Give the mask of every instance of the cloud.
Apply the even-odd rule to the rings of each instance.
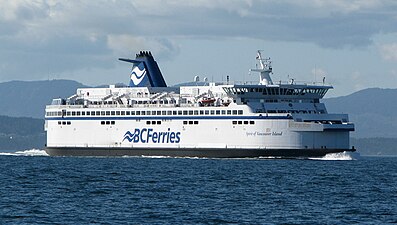
[[[394,43],[390,44],[384,44],[380,46],[380,52],[383,58],[384,59],[388,61],[393,61],[397,62],[397,43]]]
[[[66,72],[93,67],[109,68],[115,65],[111,59],[144,49],[150,49],[163,59],[171,58],[180,52],[179,40],[185,38],[222,40],[232,38],[258,39],[268,41],[287,41],[312,43],[329,48],[362,48],[372,44],[372,36],[382,33],[397,33],[397,27],[397,2],[384,0],[358,0],[346,1],[304,0],[300,1],[290,0],[281,1],[275,0],[199,0],[195,1],[175,0],[147,0],[143,1],[133,0],[104,0],[90,1],[76,0],[72,1],[46,0],[31,1],[27,0],[0,0],[0,57],[1,79],[23,79],[28,73],[31,80],[43,76],[43,68],[52,71]]]

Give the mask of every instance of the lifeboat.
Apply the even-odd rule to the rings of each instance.
[[[212,105],[216,100],[217,99],[210,97],[212,98],[204,97],[202,99],[201,98],[199,102],[201,106],[202,105],[205,106]]]

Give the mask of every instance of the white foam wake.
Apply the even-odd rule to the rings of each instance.
[[[32,149],[28,150],[12,152],[0,152],[0,155],[20,156],[50,156],[44,151],[46,150],[35,149]]]
[[[320,160],[328,160],[332,161],[333,160],[357,160],[360,158],[360,154],[359,153],[351,152],[342,152],[338,153],[334,153],[326,154],[325,156],[318,158],[311,158],[309,159]]]

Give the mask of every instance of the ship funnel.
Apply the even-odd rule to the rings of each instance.
[[[157,63],[154,59],[150,51],[140,51],[139,54],[136,54],[136,58],[134,60],[130,59],[119,58],[119,60],[131,63],[133,64],[131,71],[130,81],[129,86],[132,87],[167,87],[166,83],[159,68]]]

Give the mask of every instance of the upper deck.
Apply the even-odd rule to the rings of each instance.
[[[73,95],[66,99],[55,99],[52,104],[45,108],[49,110],[55,109],[82,108],[102,108],[106,109],[111,108],[166,108],[189,107],[227,107],[233,103],[233,105],[247,105],[253,112],[264,113],[297,113],[322,114],[326,113],[325,106],[320,101],[332,86],[324,84],[296,84],[293,80],[288,83],[273,83],[271,78],[272,70],[270,58],[263,59],[259,50],[256,58],[259,62],[259,68],[253,69],[251,71],[260,73],[260,80],[254,84],[233,84],[229,81],[226,83],[208,83],[185,86],[175,87],[168,87],[164,85],[157,86],[149,82],[151,84],[143,87],[140,83],[127,87],[115,87],[113,84],[106,88],[81,88]],[[139,73],[151,75],[146,63],[154,61],[152,54],[143,54],[137,55],[137,60],[126,60],[132,63],[138,63],[141,67],[133,66],[131,79],[137,81],[135,76]],[[152,70],[152,76],[162,77],[161,73],[154,73]]]

